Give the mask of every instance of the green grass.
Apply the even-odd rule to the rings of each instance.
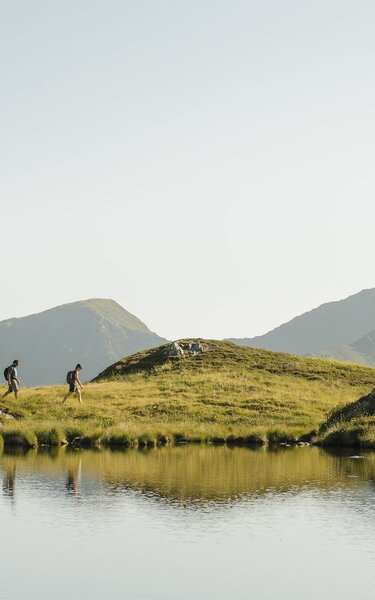
[[[339,422],[327,429],[318,439],[323,446],[335,446],[371,448],[375,448],[375,418],[363,417],[361,418],[355,418],[346,423]]]
[[[36,447],[38,444],[38,442],[36,434],[32,427],[25,425],[21,425],[18,424],[14,425],[9,425],[2,430],[2,434],[3,442],[5,447],[9,447],[16,446],[28,448]]]
[[[64,443],[66,437],[63,431],[57,426],[51,426],[47,424],[46,426],[41,425],[36,428],[35,433],[37,440],[39,446],[43,445],[54,446],[58,446]]]
[[[375,448],[375,392],[370,392],[369,394],[362,397],[333,411],[318,432],[317,441],[326,446],[356,446],[366,448]]]
[[[314,358],[307,358],[234,345],[228,342],[201,340],[205,350],[201,355],[165,360],[163,347],[139,353],[119,361],[94,382],[84,385],[82,406],[73,395],[62,405],[66,387],[44,387],[21,389],[18,402],[8,396],[2,404],[19,415],[16,421],[4,420],[0,432],[6,445],[20,441],[24,444],[59,444],[64,440],[90,446],[102,443],[111,446],[148,446],[169,443],[202,442],[238,444],[263,443],[293,443],[301,436],[318,429],[333,409],[352,402],[373,388],[375,380],[375,369]],[[365,434],[371,439],[371,426]]]

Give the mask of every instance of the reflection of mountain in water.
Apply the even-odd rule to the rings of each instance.
[[[49,453],[45,451],[33,451],[21,456],[3,455],[0,460],[3,482],[3,490],[6,495],[14,495],[16,476],[25,479],[35,492],[56,496],[63,494],[78,499],[83,498],[111,496],[113,499],[126,491],[145,493],[150,498],[160,498],[173,504],[198,505],[209,502],[218,503],[232,503],[242,498],[262,496],[268,493],[296,492],[305,489],[331,490],[340,483],[350,487],[358,485],[358,479],[367,481],[375,478],[375,454],[368,454],[362,459],[354,459],[342,454],[329,453],[317,448],[296,448],[273,451],[264,449],[229,448],[225,447],[196,446],[192,447],[162,448],[144,452],[133,450],[122,452],[113,452],[106,450],[73,452],[63,449]]]

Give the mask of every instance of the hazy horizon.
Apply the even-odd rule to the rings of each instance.
[[[105,3],[21,1],[15,4],[7,1],[1,5],[2,121],[1,161],[3,284],[0,320],[36,313],[64,303],[97,297],[112,299],[145,322],[152,331],[171,339],[192,336],[217,338],[258,336],[303,312],[375,286],[372,270],[373,153],[375,84],[372,76],[375,60],[373,28],[375,5],[369,1],[319,0],[312,5],[289,1],[179,1],[144,2],[109,0]]]

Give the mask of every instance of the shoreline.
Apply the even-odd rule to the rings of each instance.
[[[0,450],[23,449],[48,449],[62,447],[73,449],[136,449],[140,450],[161,447],[173,447],[180,446],[205,445],[215,447],[238,447],[275,449],[282,448],[316,447],[327,448],[354,448],[366,450],[375,450],[375,444],[352,443],[351,439],[346,443],[330,443],[329,437],[326,441],[318,436],[306,435],[296,440],[275,430],[270,431],[268,438],[253,434],[245,435],[212,436],[203,434],[190,436],[179,433],[169,435],[146,433],[136,436],[132,436],[124,432],[97,434],[71,435],[66,436],[53,427],[48,431],[27,431],[22,427],[14,427],[0,432]]]

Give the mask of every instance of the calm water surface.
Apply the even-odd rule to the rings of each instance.
[[[370,600],[375,597],[375,454],[335,453],[313,448],[282,449],[278,451],[205,447],[198,446],[122,452],[77,450],[37,451],[17,455],[3,454],[0,458],[1,495],[0,502],[1,538],[1,563],[0,600],[108,599],[177,600],[197,599],[322,600]]]

